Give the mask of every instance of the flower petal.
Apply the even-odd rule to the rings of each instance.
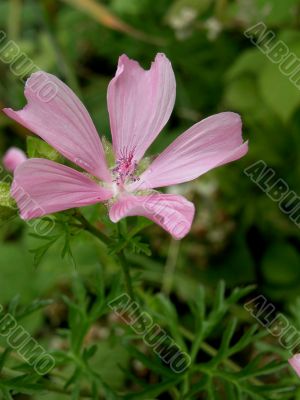
[[[54,76],[44,72],[37,72],[32,74],[26,83],[25,90],[25,96],[28,102],[26,106],[20,111],[15,111],[9,108],[3,110],[8,116],[24,126],[39,136],[68,159],[99,178],[107,181],[111,180],[106,164],[104,152],[100,138],[91,119],[87,110],[78,98],[67,85]]]
[[[223,112],[205,119],[193,126],[181,135],[172,143],[158,156],[141,176],[139,181],[131,185],[131,190],[149,188],[154,188],[172,185],[192,180],[212,169],[223,164],[239,159],[247,153],[248,149],[248,142],[243,143],[241,128],[242,126],[241,120],[239,115],[231,112]]]
[[[156,223],[171,234],[176,239],[182,239],[190,230],[194,215],[195,209],[193,204],[182,196],[167,194],[159,194],[155,193],[144,196],[125,196],[112,205],[109,212],[110,218],[113,222],[117,222],[121,219],[128,216],[144,216]]]
[[[291,366],[295,371],[300,378],[300,354],[295,354],[293,357],[288,360],[288,361]]]
[[[16,168],[11,193],[18,205],[22,218],[27,220],[48,214],[77,207],[93,204],[104,201],[112,197],[112,191],[102,187],[82,173],[68,167],[49,160],[36,158],[26,161]]]
[[[133,152],[136,163],[141,159],[145,152],[160,132],[168,120],[172,111],[174,105],[176,93],[176,84],[174,75],[170,61],[166,58],[164,54],[157,54],[155,60],[152,64],[151,69],[146,71],[135,61],[129,59],[125,54],[119,58],[118,68],[115,76],[110,83],[108,89],[108,106],[114,151],[117,159],[121,158],[123,154]]]
[[[14,172],[17,166],[27,160],[27,157],[25,153],[20,149],[15,147],[10,147],[4,155],[3,158],[3,164],[6,169],[11,172]]]

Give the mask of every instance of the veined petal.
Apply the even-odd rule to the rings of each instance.
[[[195,211],[194,205],[182,196],[178,195],[164,194],[159,194],[156,193],[144,196],[125,196],[112,205],[109,212],[110,218],[113,222],[117,222],[121,219],[128,216],[142,216],[146,217],[159,225],[168,232],[176,239],[182,239],[190,230]]]
[[[32,74],[26,83],[25,90],[25,96],[27,100],[27,104],[21,111],[15,111],[9,108],[3,110],[8,116],[24,126],[39,136],[58,151],[65,157],[85,170],[97,177],[106,181],[112,180],[106,164],[103,147],[99,136],[88,112],[82,103],[69,87],[53,75],[43,72],[37,72]]]
[[[214,168],[229,162],[239,159],[247,153],[248,149],[248,142],[243,143],[242,134],[242,123],[239,115],[231,112],[224,112],[209,117],[196,124],[181,135],[172,143],[155,159],[144,173],[140,177],[139,181],[131,185],[131,190],[150,188],[155,188],[172,185],[192,180]]]
[[[125,154],[134,153],[134,161],[138,162],[142,157],[147,149],[158,135],[168,120],[172,111],[174,105],[176,93],[176,84],[174,75],[170,61],[166,58],[164,54],[157,54],[155,60],[152,64],[150,70],[145,71],[136,61],[129,59],[126,55],[122,55],[119,59],[118,68],[115,76],[110,83],[108,89],[108,107],[113,144],[116,159],[120,159]]]
[[[16,201],[20,210],[21,217],[27,220],[48,214],[77,207],[93,204],[107,200],[113,196],[111,190],[102,187],[82,173],[68,167],[49,160],[39,158],[27,160],[15,169],[13,184],[11,190],[11,195]]]

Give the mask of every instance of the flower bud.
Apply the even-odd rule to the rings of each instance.
[[[21,150],[15,147],[12,147],[8,149],[3,158],[3,164],[6,169],[11,172],[14,172],[17,166],[27,160],[25,153]]]

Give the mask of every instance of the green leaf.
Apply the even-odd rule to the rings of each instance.
[[[33,260],[35,268],[37,268],[45,255],[50,248],[59,238],[59,236],[54,236],[52,237],[48,237],[44,239],[48,241],[46,243],[34,249],[30,249],[29,251],[31,254],[32,252],[34,256],[34,260]]]
[[[196,289],[196,293],[195,298],[190,301],[189,300],[189,305],[193,314],[195,315],[196,319],[195,323],[196,329],[198,332],[200,330],[201,326],[202,323],[205,317],[206,312],[205,297],[205,288],[203,285],[199,285]]]
[[[147,243],[142,242],[142,240],[141,236],[134,236],[129,243],[129,244],[132,248],[132,251],[137,254],[144,254],[148,256],[151,256],[152,253],[151,252],[149,244]]]
[[[225,101],[228,106],[233,109],[242,112],[248,112],[257,113],[262,110],[257,110],[257,104],[260,99],[255,78],[248,76],[243,76],[238,79],[234,80],[228,84],[225,95]],[[245,92],[247,94],[245,97]]]
[[[242,75],[243,76],[250,74],[256,76],[258,72],[268,62],[265,55],[260,52],[257,48],[252,48],[245,51],[241,53],[241,54],[227,72],[225,76],[227,80],[238,78]]]
[[[0,372],[1,372],[5,364],[8,357],[12,350],[10,347],[6,348],[0,355]]]
[[[13,400],[13,399],[10,393],[10,390],[6,388],[2,388],[1,390],[3,395],[3,399],[6,400]]]
[[[235,375],[241,379],[246,379],[250,377],[254,376],[258,377],[259,376],[269,375],[282,370],[287,367],[286,366],[286,362],[279,362],[274,360],[262,367],[259,367],[259,363],[255,363],[255,366],[251,364],[252,368],[247,369],[247,367],[240,371],[241,372],[235,373],[237,374]],[[261,358],[259,356],[259,362],[261,362]]]
[[[300,90],[290,81],[288,76],[283,75],[279,68],[278,64],[274,64],[270,60],[261,71],[258,82],[260,91],[263,99],[270,108],[281,118],[283,122],[287,122],[297,108],[300,104]],[[300,48],[299,44],[292,44],[286,43],[290,52],[294,52],[298,57],[300,54]]]
[[[13,198],[11,197],[10,192],[10,186],[8,183],[4,182],[0,182],[0,223],[9,219],[13,216],[17,215],[17,207],[15,202]]]
[[[13,315],[15,316],[16,314],[17,307],[19,306],[20,300],[20,295],[18,294],[16,294],[10,302],[8,308],[8,312]]]
[[[229,350],[230,344],[230,342],[234,334],[237,325],[237,321],[236,319],[232,319],[227,325],[227,326],[222,337],[222,342],[217,354],[210,362],[206,364],[210,368],[215,368],[222,360],[226,355]]]
[[[263,20],[267,26],[274,25],[278,25],[290,22],[295,12],[296,8],[299,4],[299,0],[271,0],[273,1],[267,0],[256,0],[255,2],[259,12],[262,17],[263,15]]]
[[[269,334],[268,333],[267,331],[263,331],[256,334],[258,326],[255,324],[247,330],[244,334],[233,347],[231,347],[227,353],[227,357],[229,357],[236,353],[241,351],[251,343],[255,341],[257,341],[263,337],[264,337]]]
[[[73,388],[71,396],[71,400],[80,400],[80,380],[76,381],[78,382],[75,382],[74,388]]]
[[[161,363],[159,358],[155,355],[156,358],[154,360],[152,359],[147,355],[141,352],[135,347],[131,345],[127,345],[126,348],[130,355],[138,360],[150,370],[167,378],[171,378],[177,375],[168,368],[164,367]]]
[[[233,304],[237,302],[242,298],[246,296],[253,291],[256,287],[256,285],[249,285],[241,289],[240,287],[235,288],[227,300],[229,304]]]
[[[168,323],[177,324],[178,324],[178,317],[177,313],[176,308],[172,302],[162,293],[160,293],[156,295],[156,299],[158,303],[158,307],[160,311],[161,314],[168,319]]]
[[[88,348],[84,349],[83,355],[83,359],[86,361],[87,361],[95,355],[98,349],[98,346],[97,345],[93,345]]]
[[[86,305],[86,289],[84,283],[79,275],[74,273],[72,281],[72,286],[73,292],[76,298],[78,305],[84,309],[85,309]]]
[[[51,299],[36,299],[30,304],[16,314],[16,318],[19,320],[37,311],[50,305],[54,303],[55,302]]]
[[[209,381],[209,376],[207,375],[202,375],[198,382],[192,385],[191,389],[190,390],[186,396],[184,398],[185,400],[189,400],[193,398],[192,396],[198,394],[205,388]]]
[[[222,279],[218,284],[215,297],[214,305],[214,309],[217,311],[221,310],[224,306],[225,288],[225,283]]]
[[[29,158],[45,158],[54,161],[61,162],[63,161],[63,157],[53,148],[47,143],[44,141],[36,137],[32,136],[28,136],[27,139],[27,153]]]

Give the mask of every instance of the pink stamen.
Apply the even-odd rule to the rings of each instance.
[[[114,181],[118,184],[116,185],[121,185],[125,184],[127,180],[134,182],[140,179],[134,174],[137,166],[137,162],[134,159],[134,153],[135,147],[132,151],[131,149],[129,152],[127,147],[125,147],[121,152],[120,157],[117,159],[116,164],[112,171],[116,176]]]

